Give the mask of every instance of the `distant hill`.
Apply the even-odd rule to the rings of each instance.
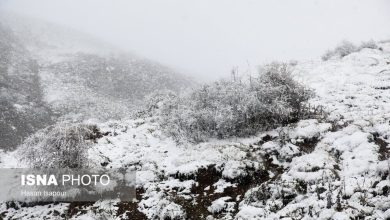
[[[92,37],[69,28],[34,19],[2,13],[0,19],[2,25],[0,29],[1,60],[0,75],[1,94],[2,110],[1,122],[2,130],[1,139],[4,144],[0,144],[1,148],[19,143],[26,136],[37,129],[52,123],[48,118],[77,121],[92,119],[103,121],[128,117],[135,107],[143,104],[143,98],[154,91],[161,90],[179,91],[190,87],[195,83],[165,66],[157,63],[120,50],[111,46]],[[27,118],[21,116],[20,109],[32,119],[31,124]],[[27,112],[26,108],[34,112]]]
[[[22,139],[38,129],[46,126],[51,123],[51,109],[44,103],[42,89],[38,72],[38,65],[31,55],[20,43],[10,30],[0,24],[0,131],[0,149],[9,149],[20,143]]]

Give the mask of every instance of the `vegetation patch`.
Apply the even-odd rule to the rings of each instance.
[[[234,136],[239,137],[253,135],[262,130],[266,130],[277,126],[294,122],[299,120],[306,108],[303,108],[303,104],[311,97],[312,93],[301,84],[294,80],[291,74],[291,66],[283,63],[273,63],[263,67],[256,79],[251,79],[247,82],[236,80],[229,81],[223,80],[203,86],[182,97],[176,96],[172,93],[162,94],[158,94],[149,98],[147,109],[155,114],[159,116],[159,122],[166,133],[178,141],[183,140],[188,140],[192,142],[201,142],[211,138],[217,138],[221,139]]]
[[[371,40],[370,41],[362,42],[360,46],[356,46],[356,45],[348,41],[342,41],[336,48],[332,50],[328,50],[322,57],[322,61],[326,61],[332,58],[333,57],[337,57],[342,58],[352,53],[357,52],[365,48],[374,49],[379,49],[379,48],[375,41]]]
[[[87,151],[91,144],[103,135],[99,130],[96,125],[60,123],[37,132],[33,135],[26,139],[19,149],[18,149],[21,161],[26,163],[33,168],[80,168],[88,166]]]

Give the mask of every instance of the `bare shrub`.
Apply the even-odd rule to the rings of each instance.
[[[159,116],[159,122],[165,132],[179,141],[185,139],[195,142],[200,142],[212,138],[224,138],[232,136],[246,136],[255,134],[256,132],[294,121],[298,120],[303,102],[307,101],[311,94],[304,86],[295,81],[291,75],[289,65],[281,63],[274,63],[264,66],[261,70],[258,78],[247,83],[239,81],[229,81],[223,80],[210,84],[204,85],[188,94],[182,97],[178,96],[168,95],[164,101],[161,100],[162,95],[149,99],[148,103],[158,100],[158,104],[148,104],[148,106],[158,106],[158,110],[154,112]]]
[[[33,168],[80,168],[88,166],[87,151],[93,140],[99,137],[100,133],[98,129],[95,125],[59,123],[61,124],[54,125],[39,131],[28,138],[24,142],[18,149],[21,161],[25,162]]]

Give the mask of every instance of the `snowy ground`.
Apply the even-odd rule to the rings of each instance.
[[[23,216],[32,219],[56,219],[60,217],[70,216],[74,219],[95,219],[101,216],[111,219],[329,219],[390,219],[390,151],[389,147],[390,127],[390,44],[381,44],[383,50],[371,49],[364,49],[340,59],[332,59],[328,61],[312,61],[298,64],[294,71],[296,78],[315,90],[317,96],[310,101],[311,106],[322,106],[329,114],[327,119],[313,119],[303,120],[294,125],[262,133],[250,138],[215,140],[195,145],[187,144],[178,145],[172,140],[162,134],[153,118],[109,122],[98,125],[103,133],[107,133],[88,151],[92,166],[123,167],[137,171],[137,203],[120,203],[105,201],[93,204],[56,204],[28,207],[24,204],[1,204],[0,211],[6,218],[15,219]],[[17,166],[17,162],[11,153],[1,153],[1,167]]]

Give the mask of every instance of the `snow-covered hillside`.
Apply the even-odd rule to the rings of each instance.
[[[0,149],[14,149],[27,136],[39,129],[54,123],[58,120],[83,120],[93,118],[99,120],[116,119],[125,118],[132,112],[134,107],[140,105],[142,99],[156,90],[162,90],[167,89],[175,91],[191,87],[192,81],[165,66],[120,50],[78,31],[39,20],[25,17],[10,13],[0,12],[0,98],[1,106],[0,127],[2,128]]]
[[[213,140],[198,144],[178,144],[161,132],[155,118],[141,118],[107,122],[97,125],[105,135],[90,149],[88,154],[92,164],[110,168],[123,167],[137,171],[137,201],[133,203],[109,203],[105,201],[94,203],[85,203],[55,204],[29,207],[24,204],[2,204],[0,211],[5,218],[25,217],[55,219],[59,216],[75,219],[96,219],[103,216],[109,219],[288,219],[390,219],[390,150],[389,146],[390,128],[390,43],[381,43],[379,49],[365,49],[341,58],[336,58],[325,61],[314,61],[299,63],[295,66],[294,77],[316,91],[316,96],[310,100],[310,105],[323,107],[328,114],[327,119],[312,119],[302,120],[295,124],[265,132],[249,138],[237,138],[221,140]],[[0,166],[4,167],[17,165],[10,154],[3,154]]]
[[[14,149],[17,145],[21,143],[21,140],[37,130],[47,126],[51,123],[51,111],[45,104],[41,88],[38,72],[38,65],[31,55],[16,38],[11,30],[0,24],[0,113],[0,149]]]
[[[142,99],[153,91],[167,89],[177,91],[191,86],[193,82],[170,68],[153,61],[146,59],[112,46],[89,35],[70,28],[50,23],[34,18],[27,18],[13,13],[1,13],[0,18],[1,22],[13,36],[13,41],[17,42],[23,49],[29,52],[32,58],[37,64],[37,69],[42,85],[46,101],[54,106],[55,110],[60,111],[64,108],[79,108],[85,116],[88,112],[95,112],[95,116],[99,118],[98,111],[115,111],[115,109],[121,109],[120,115],[129,110],[134,101]],[[81,106],[89,103],[89,110]],[[111,109],[110,104],[116,107]],[[76,109],[73,113],[79,113]],[[115,103],[122,103],[121,106]]]

